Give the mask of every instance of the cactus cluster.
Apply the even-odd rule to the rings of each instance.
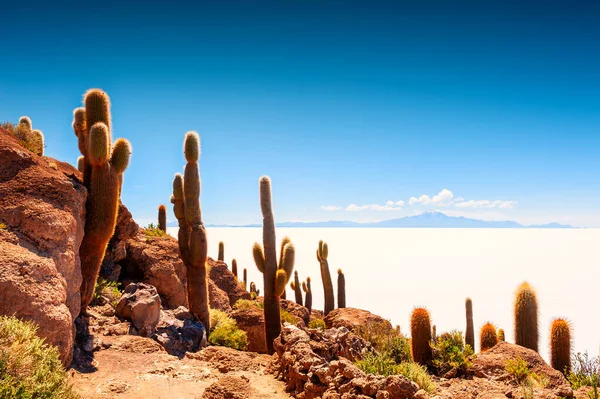
[[[110,100],[107,94],[98,89],[90,89],[84,96],[84,107],[75,110],[73,126],[78,139],[79,147],[83,157],[81,161],[84,172],[84,184],[88,190],[86,205],[86,215],[85,234],[80,247],[80,254],[82,275],[81,298],[81,310],[85,311],[92,299],[101,264],[109,241],[114,232],[117,217],[123,174],[128,165],[132,147],[126,139],[118,139],[113,146],[111,132]]]
[[[306,282],[302,282],[302,288],[305,293],[305,297],[304,306],[308,309],[309,315],[312,309],[312,297],[311,282],[311,278],[307,276]]]
[[[338,304],[338,308],[345,308],[346,306],[346,302],[345,281],[345,277],[343,273],[341,268],[339,268],[338,271],[338,276],[337,285],[338,289],[337,292]]]
[[[254,294],[254,297],[258,297],[260,294],[260,290],[256,288],[256,286],[254,282],[251,282],[250,285],[250,291],[248,291],[252,294]]]
[[[224,261],[224,244],[221,240],[218,245],[218,260],[220,261]]]
[[[324,316],[335,309],[334,296],[333,286],[328,263],[328,247],[327,243],[320,239],[317,251],[317,259],[320,264],[320,268],[321,276],[323,284],[325,305],[324,306]]]
[[[475,340],[473,318],[473,309],[472,302],[471,298],[466,298],[465,302],[466,314],[466,323],[465,340],[465,344],[470,345],[472,350],[475,351]]]
[[[516,344],[533,350],[538,352],[538,340],[539,336],[538,329],[538,307],[536,294],[534,289],[525,281],[518,288],[515,296],[514,311],[514,338]]]
[[[275,352],[273,342],[279,335],[281,331],[280,306],[280,298],[283,294],[293,271],[295,256],[295,249],[288,237],[282,239],[279,262],[277,264],[275,225],[272,209],[271,190],[271,182],[269,177],[263,175],[259,182],[261,212],[263,216],[263,246],[256,242],[253,247],[253,256],[258,270],[263,274],[265,331],[267,351],[270,355]]]
[[[498,342],[498,338],[496,328],[492,323],[488,322],[481,327],[480,334],[480,351],[483,352],[495,346]]]
[[[571,331],[570,324],[566,319],[558,318],[552,321],[550,331],[550,347],[551,363],[552,367],[568,376],[571,370]]]
[[[23,142],[28,149],[33,152],[39,156],[43,156],[44,152],[44,137],[43,133],[39,130],[32,130],[32,123],[30,118],[26,116],[22,116],[19,120],[19,123],[16,130],[16,137]]]
[[[207,258],[207,245],[206,232],[201,218],[200,191],[201,186],[198,163],[200,151],[200,138],[196,132],[188,132],[185,137],[184,144],[184,154],[187,162],[183,176],[177,172],[173,182],[173,194],[171,198],[175,215],[179,225],[178,241],[180,254],[187,271],[187,293],[190,310],[196,319],[204,324],[206,331],[210,331],[210,319],[206,262]]]
[[[413,360],[418,363],[424,366],[428,366],[432,360],[432,349],[430,344],[432,340],[431,332],[432,332],[430,317],[429,312],[424,308],[415,308],[412,313],[410,322],[411,336],[411,341]]]
[[[299,280],[298,273],[297,271],[294,271],[294,280],[290,284],[291,289],[294,290],[296,303],[302,306],[303,305],[302,288]]]
[[[167,221],[166,210],[166,206],[161,204],[158,208],[158,229],[166,233],[167,231]]]

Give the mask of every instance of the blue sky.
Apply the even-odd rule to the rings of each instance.
[[[108,1],[94,9],[87,3],[44,4],[16,2],[3,6],[4,19],[0,27],[0,120],[15,121],[27,114],[46,137],[46,155],[74,163],[79,155],[71,124],[72,113],[87,88],[101,87],[112,97],[114,137],[128,137],[134,150],[125,178],[122,199],[142,225],[155,220],[157,205],[169,202],[173,174],[183,170],[182,140],[186,131],[197,130],[202,138],[202,203],[204,223],[259,223],[258,180],[263,173],[272,177],[276,221],[346,220],[367,221],[388,219],[436,209],[452,214],[497,220],[508,219],[528,223],[560,222],[600,228],[600,73],[600,3],[577,1],[520,2],[498,1],[438,2],[364,1],[279,1],[268,2],[224,1],[177,5],[173,2],[120,4]]]

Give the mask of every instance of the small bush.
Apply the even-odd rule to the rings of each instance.
[[[210,314],[211,331],[208,340],[211,345],[224,346],[239,350],[246,350],[248,343],[247,335],[245,331],[239,329],[235,320],[229,317],[225,312],[215,309],[211,309]]]
[[[572,357],[572,370],[567,377],[573,389],[576,390],[584,386],[593,386],[593,378],[597,375],[597,371],[600,366],[599,358],[595,357],[590,358],[587,352],[574,354]]]
[[[168,236],[168,233],[160,229],[152,223],[150,223],[145,229],[145,233],[147,237],[164,237]]]
[[[398,364],[386,354],[371,353],[367,353],[363,358],[355,363],[357,367],[366,373],[370,374],[387,376],[397,374],[399,374],[398,369]]]
[[[4,230],[7,229],[7,225],[4,223],[0,222],[0,230]]]
[[[107,280],[102,277],[98,277],[94,293],[92,300],[92,305],[102,305],[104,300],[105,300],[115,308],[122,295],[122,293],[118,287],[119,283]]]
[[[587,395],[589,399],[599,399],[600,395],[598,390],[599,384],[599,376],[595,373],[591,378],[591,382],[590,386],[592,387],[591,391],[587,392]]]
[[[399,327],[395,329],[391,327],[391,324],[381,321],[370,321],[354,329],[354,333],[368,342],[379,352],[383,352],[388,348],[390,339],[400,334]]]
[[[432,344],[433,354],[433,365],[436,369],[438,374],[442,375],[456,368],[458,375],[463,375],[472,364],[470,358],[474,354],[470,345],[465,345],[463,339],[462,332],[456,330],[441,334],[438,338],[436,343]]]
[[[424,390],[428,393],[432,393],[436,390],[436,385],[431,378],[427,371],[426,367],[414,362],[402,362],[398,367],[398,374],[402,375],[408,379],[416,383],[420,388]]]
[[[289,311],[282,310],[281,309],[280,316],[282,324],[286,322],[292,324],[292,325],[296,325],[298,322],[297,318],[288,312]]]
[[[506,361],[505,369],[509,374],[516,382],[520,384],[530,375],[530,371],[528,365],[526,361],[520,357],[514,359],[510,359]]]
[[[67,375],[59,359],[59,354],[56,348],[48,345],[36,335],[37,327],[32,322],[23,322],[13,317],[0,316],[0,399],[19,398],[29,399],[37,398],[60,399],[71,399],[80,398],[72,390],[67,381]]]
[[[37,143],[33,142],[29,134],[17,124],[13,124],[9,122],[2,122],[0,126],[9,132],[9,134],[16,138],[19,142],[20,145],[30,151],[35,153],[37,150]]]
[[[326,325],[324,320],[319,318],[313,318],[315,319],[311,319],[309,322],[308,328],[315,329],[325,330],[326,329]]]

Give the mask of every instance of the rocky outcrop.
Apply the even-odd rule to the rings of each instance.
[[[39,326],[39,334],[58,347],[64,364],[68,364],[71,358],[74,332],[73,319],[79,314],[81,277],[79,247],[84,233],[86,190],[79,180],[77,170],[64,163],[45,157],[40,157],[21,147],[17,140],[2,130],[0,136],[0,264],[0,314],[11,315],[36,322]]]
[[[251,299],[250,293],[241,286],[238,280],[228,268],[224,262],[220,261],[216,261],[208,257],[209,273],[209,278],[214,282],[217,287],[225,292],[229,298],[229,302],[231,307],[240,299]]]
[[[262,353],[267,353],[266,340],[263,309],[256,307],[252,307],[240,309],[234,309],[230,315],[237,323],[238,327],[242,330],[246,332],[248,339],[248,346],[247,350],[251,352]]]
[[[161,307],[161,300],[154,286],[143,283],[131,283],[125,289],[122,296],[115,309],[116,315],[132,322],[139,335],[149,337],[153,335],[160,319]]]
[[[356,328],[362,326],[369,324],[378,325],[389,331],[392,327],[391,323],[387,320],[366,310],[351,308],[342,308],[340,309],[336,309],[330,312],[324,319],[327,328],[344,327],[352,331]]]
[[[280,308],[285,311],[296,317],[301,323],[294,323],[300,327],[308,326],[310,317],[310,314],[307,308],[291,300],[281,299],[280,302]]]
[[[123,261],[127,258],[127,240],[131,239],[137,236],[139,229],[138,224],[134,221],[130,212],[127,207],[120,203],[117,217],[117,221],[114,234],[109,243],[102,263],[101,274],[104,278],[110,281],[118,281],[121,271],[121,267],[119,263]]]
[[[217,309],[225,312],[230,313],[232,309],[230,303],[230,299],[225,291],[221,290],[213,281],[209,279],[208,284],[209,303],[211,309]]]
[[[334,346],[344,347],[344,351],[348,353],[360,353],[367,350],[368,345],[358,337],[344,343],[338,338],[352,334],[342,327],[327,338],[327,333],[315,331],[312,339],[308,332],[293,326],[285,326],[275,342],[275,348],[278,356],[280,376],[286,384],[286,389],[295,397],[301,399],[328,398],[361,399],[373,398],[382,399],[409,399],[416,398],[419,388],[415,383],[402,376],[395,375],[386,377],[380,376],[368,375],[353,365],[351,361],[339,355],[339,351]],[[351,342],[357,346],[353,348],[346,347]],[[318,335],[319,341],[313,341]]]

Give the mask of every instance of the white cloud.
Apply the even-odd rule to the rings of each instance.
[[[453,203],[454,194],[448,189],[442,189],[438,194],[431,197],[424,194],[419,197],[420,198],[412,197],[409,200],[409,205],[413,205],[417,204],[424,205],[449,206]]]
[[[517,203],[517,201],[505,201],[497,200],[493,201],[487,200],[469,200],[471,201],[466,201],[454,204],[456,207],[463,208],[502,208],[504,209],[509,208],[513,208]]]

